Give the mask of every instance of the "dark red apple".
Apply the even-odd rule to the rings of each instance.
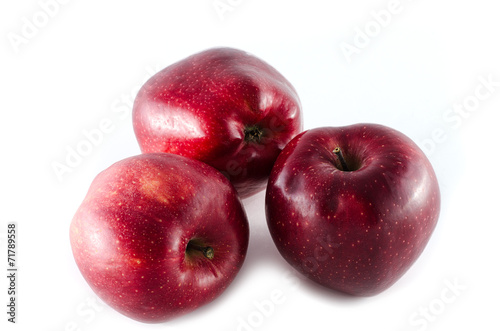
[[[189,312],[213,300],[223,292],[235,277],[245,258],[249,236],[249,230],[246,216],[236,192],[228,180],[218,171],[199,161],[168,153],[154,153],[130,157],[114,164],[99,174],[92,183],[86,197],[73,218],[70,229],[70,239],[75,260],[84,278],[100,298],[122,314],[142,322],[161,322]]]
[[[313,129],[300,134],[287,145],[278,158],[272,171],[266,193],[266,216],[271,235],[281,255],[296,269],[318,283],[330,288],[355,295],[368,296],[382,292],[396,282],[412,265],[424,249],[436,225],[440,209],[440,194],[436,176],[430,163],[418,146],[402,133],[384,126],[372,124],[359,124],[345,127],[329,127]]]
[[[133,108],[133,126],[142,153],[161,152],[174,153],[203,161],[223,172],[230,180],[242,198],[247,197],[264,189],[274,162],[282,149],[293,137],[302,131],[301,105],[295,89],[278,71],[258,58],[240,50],[228,48],[214,48],[196,54],[169,66],[156,74],[142,86],[135,100]]]

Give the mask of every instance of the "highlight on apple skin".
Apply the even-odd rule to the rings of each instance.
[[[150,323],[162,322],[187,313],[214,300],[229,286],[243,264],[248,246],[249,230],[245,212],[235,190],[227,179],[217,170],[199,161],[176,155],[164,153],[153,153],[129,157],[110,166],[94,179],[84,200],[75,214],[70,227],[70,239],[73,255],[81,273],[90,286],[101,299],[117,311],[135,320]]]
[[[290,82],[274,68],[260,59],[246,52],[231,48],[212,48],[190,56],[163,69],[148,80],[141,88],[135,100],[133,108],[133,128],[142,153],[163,152],[176,154],[200,160],[211,165],[227,176],[243,199],[265,189],[270,172],[275,161],[280,152],[291,139],[302,131],[302,114],[300,101],[296,91]]]
[[[280,253],[289,264],[312,280],[329,288],[354,295],[367,296],[378,294],[393,285],[413,264],[421,254],[429,240],[438,220],[440,209],[440,191],[435,173],[428,159],[416,144],[399,131],[377,124],[358,124],[344,127],[325,127],[308,130],[295,137],[284,149],[276,161],[269,180],[266,195],[266,215],[270,233]]]

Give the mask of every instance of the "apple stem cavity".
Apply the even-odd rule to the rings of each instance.
[[[202,252],[205,257],[211,260],[214,258],[214,251],[212,247],[208,246],[202,246],[195,244],[194,243],[190,241],[187,246],[186,251],[190,251],[194,250],[197,251]]]
[[[244,138],[246,142],[257,142],[257,143],[261,141],[263,134],[264,131],[258,126],[257,125],[253,125],[245,128],[244,131],[245,138]]]
[[[333,151],[333,152],[337,157],[339,160],[341,165],[342,171],[350,171],[347,165],[346,161],[340,148],[341,147],[336,147]]]

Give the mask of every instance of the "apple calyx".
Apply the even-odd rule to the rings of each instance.
[[[341,147],[336,147],[333,151],[334,155],[335,154],[339,160],[341,165],[341,169],[339,170],[346,171],[350,171],[346,161],[340,148]]]
[[[201,246],[194,243],[192,242],[194,241],[189,241],[189,242],[186,248],[186,252],[193,251],[193,250],[197,251],[202,252],[204,256],[210,260],[212,260],[214,257],[214,250],[212,247],[208,246]]]
[[[264,130],[260,127],[256,125],[252,125],[252,126],[247,127],[244,129],[245,141],[248,142],[255,142],[259,143],[261,140],[263,136]]]

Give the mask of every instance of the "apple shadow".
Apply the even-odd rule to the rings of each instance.
[[[299,290],[309,292],[319,300],[332,303],[332,305],[336,305],[340,302],[343,304],[357,304],[371,298],[369,297],[360,297],[333,290],[316,283],[305,276],[301,274],[285,261],[276,247],[268,230],[265,214],[264,191],[254,196],[247,198],[243,202],[248,218],[250,230],[250,239],[247,254],[243,265],[237,276],[224,292],[217,298],[209,304],[202,306],[191,312],[166,323],[172,326],[182,324],[184,319],[190,319],[194,317],[203,319],[208,317],[213,309],[226,304],[235,294],[242,287],[247,285],[255,275],[256,270],[262,270],[263,267],[275,269],[279,274],[284,275],[289,274],[291,278],[296,276]],[[280,280],[269,280],[274,283]]]
[[[279,253],[275,245],[268,229],[265,213],[265,192],[261,192],[242,201],[243,202],[248,218],[250,230],[250,240],[244,267],[246,270],[241,269],[244,272],[254,270],[257,265],[266,264],[274,266],[286,263]]]
[[[306,291],[314,294],[318,299],[330,301],[334,303],[342,302],[342,304],[357,304],[368,300],[372,297],[357,296],[349,294],[339,291],[331,289],[319,284],[303,275],[299,275],[298,278],[301,280],[300,287],[305,288]],[[294,274],[299,274],[296,270]],[[291,265],[289,269],[293,269]]]

